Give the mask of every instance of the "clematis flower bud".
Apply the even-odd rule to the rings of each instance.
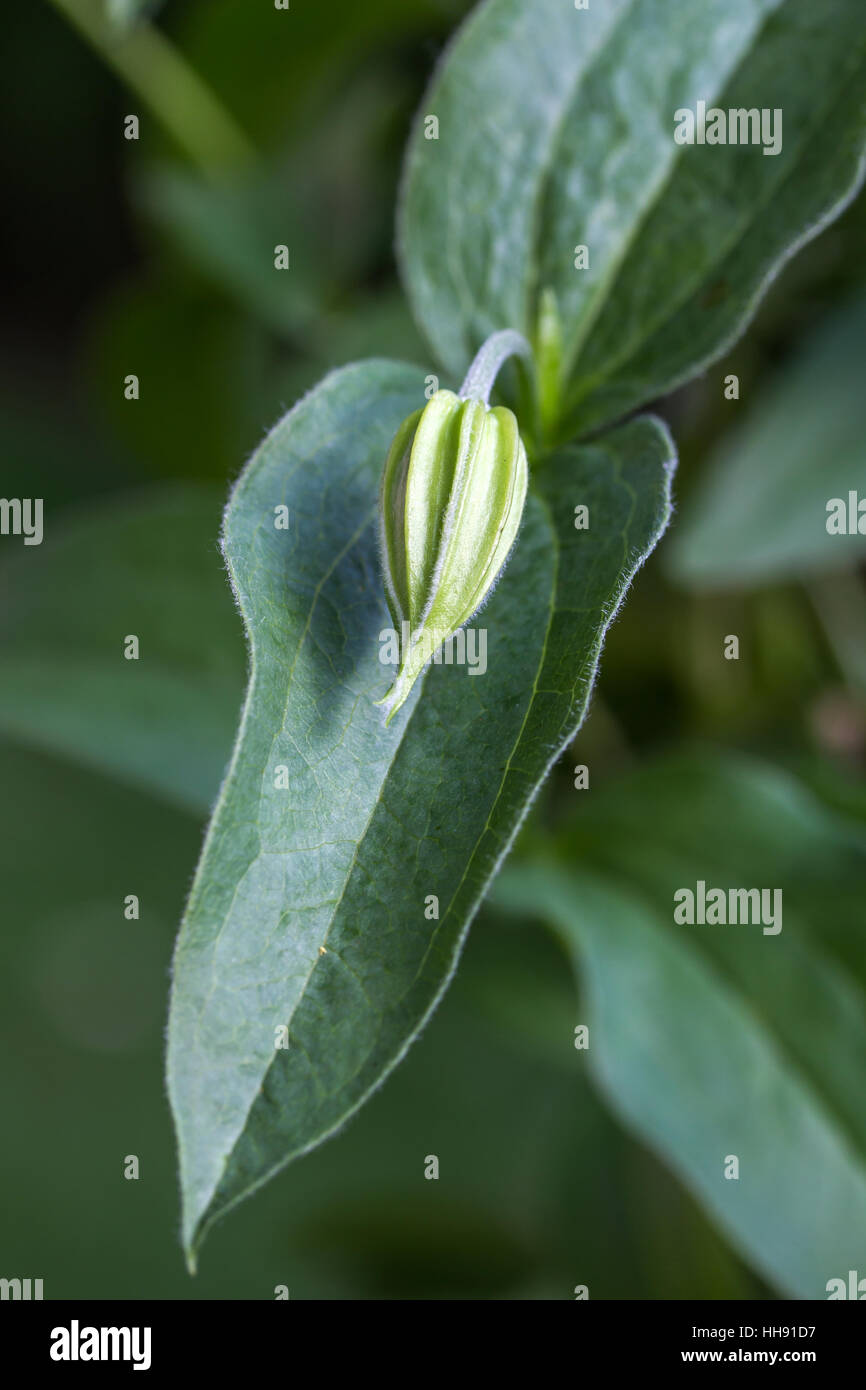
[[[494,587],[517,535],[527,493],[527,458],[514,413],[503,407],[490,408],[485,399],[467,393],[467,385],[487,396],[493,379],[479,386],[471,370],[460,396],[449,390],[438,390],[423,409],[410,416],[398,430],[385,462],[380,495],[381,550],[385,589],[394,625],[401,638],[401,663],[394,683],[382,702],[388,723],[405,701],[417,679],[433,655],[473,617]],[[497,335],[497,339],[517,339],[517,334]]]

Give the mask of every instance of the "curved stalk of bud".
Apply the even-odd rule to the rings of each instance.
[[[398,430],[384,465],[380,500],[380,525],[383,575],[389,607],[400,644],[400,666],[394,683],[380,704],[386,708],[386,724],[394,717],[432,656],[471,619],[491,592],[515,541],[525,502],[528,474],[526,454],[514,413],[503,407],[490,408],[487,403],[496,374],[507,356],[530,351],[521,335],[507,331],[489,338],[473,362],[459,396],[448,390],[437,390],[426,406],[409,417]]]
[[[487,404],[496,377],[503,364],[510,356],[520,356],[531,362],[531,348],[524,336],[514,330],[502,330],[489,337],[479,350],[471,365],[461,388],[460,395],[462,399],[478,399]]]

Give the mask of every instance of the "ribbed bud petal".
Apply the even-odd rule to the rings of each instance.
[[[527,459],[514,414],[504,407],[489,408],[481,399],[464,399],[447,390],[438,390],[423,409],[410,416],[399,429],[387,457],[382,480],[380,513],[382,558],[385,587],[394,626],[401,638],[402,656],[398,676],[383,701],[390,722],[433,654],[477,613],[498,578],[517,535],[527,490]]]

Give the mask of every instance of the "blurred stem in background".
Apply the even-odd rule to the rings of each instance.
[[[53,0],[54,4],[134,93],[141,97],[176,144],[208,179],[218,180],[233,169],[247,165],[255,159],[257,153],[229,113],[161,31],[147,22],[138,22],[130,28],[121,28],[110,20],[102,0]]]
[[[808,592],[842,676],[851,690],[861,694],[866,693],[866,593],[859,573],[852,569],[824,576],[815,576],[807,585]]]

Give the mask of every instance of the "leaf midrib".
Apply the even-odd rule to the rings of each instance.
[[[558,118],[551,127],[547,158],[541,166],[533,197],[529,251],[527,258],[528,270],[525,278],[524,319],[533,341],[539,306],[539,297],[544,288],[541,282],[541,252],[543,207],[550,187],[550,177],[559,150],[561,135],[589,74],[593,72],[600,58],[621,30],[627,18],[631,17],[641,0],[629,0],[590,54],[585,65],[577,75],[564,100]],[[572,353],[569,347],[563,351],[560,367],[561,379],[567,378]]]
[[[689,281],[684,278],[677,283],[684,287],[669,300],[663,313],[633,336],[621,350],[588,376],[577,381],[568,397],[565,413],[573,412],[597,387],[608,380],[671,321],[730,257],[754,225],[758,214],[763,213],[770,199],[777,197],[793,177],[799,174],[801,155],[823,123],[826,112],[840,104],[841,94],[854,83],[863,64],[862,54],[841,89],[835,86],[831,100],[817,107],[818,114],[801,128],[801,137],[795,145],[796,158],[776,183],[766,179],[762,187],[762,195],[750,204],[739,223],[711,262],[703,268]],[[665,179],[629,238],[628,249],[653,212],[685,155],[677,154]],[[782,260],[786,260],[807,239],[821,230],[823,220],[792,239]],[[765,24],[769,23],[779,11],[774,11],[765,16]],[[689,378],[697,368],[690,366],[684,376]],[[740,65],[731,71],[730,77],[735,77]],[[579,365],[579,357],[571,365]]]
[[[685,147],[674,146],[672,159],[640,209],[617,255],[612,259],[595,295],[589,300],[589,308],[578,322],[570,345],[563,357],[563,378],[567,379],[575,367],[590,331],[610,297],[619,273],[637,239],[668,189],[685,155]],[[724,76],[718,76],[710,99],[715,100],[736,75],[752,50],[757,44],[766,27],[783,9],[788,0],[779,0],[774,9],[766,11],[751,34],[747,48],[741,47],[733,65],[725,71]],[[631,349],[620,360],[628,360]],[[566,409],[572,409],[574,402],[570,401]]]

